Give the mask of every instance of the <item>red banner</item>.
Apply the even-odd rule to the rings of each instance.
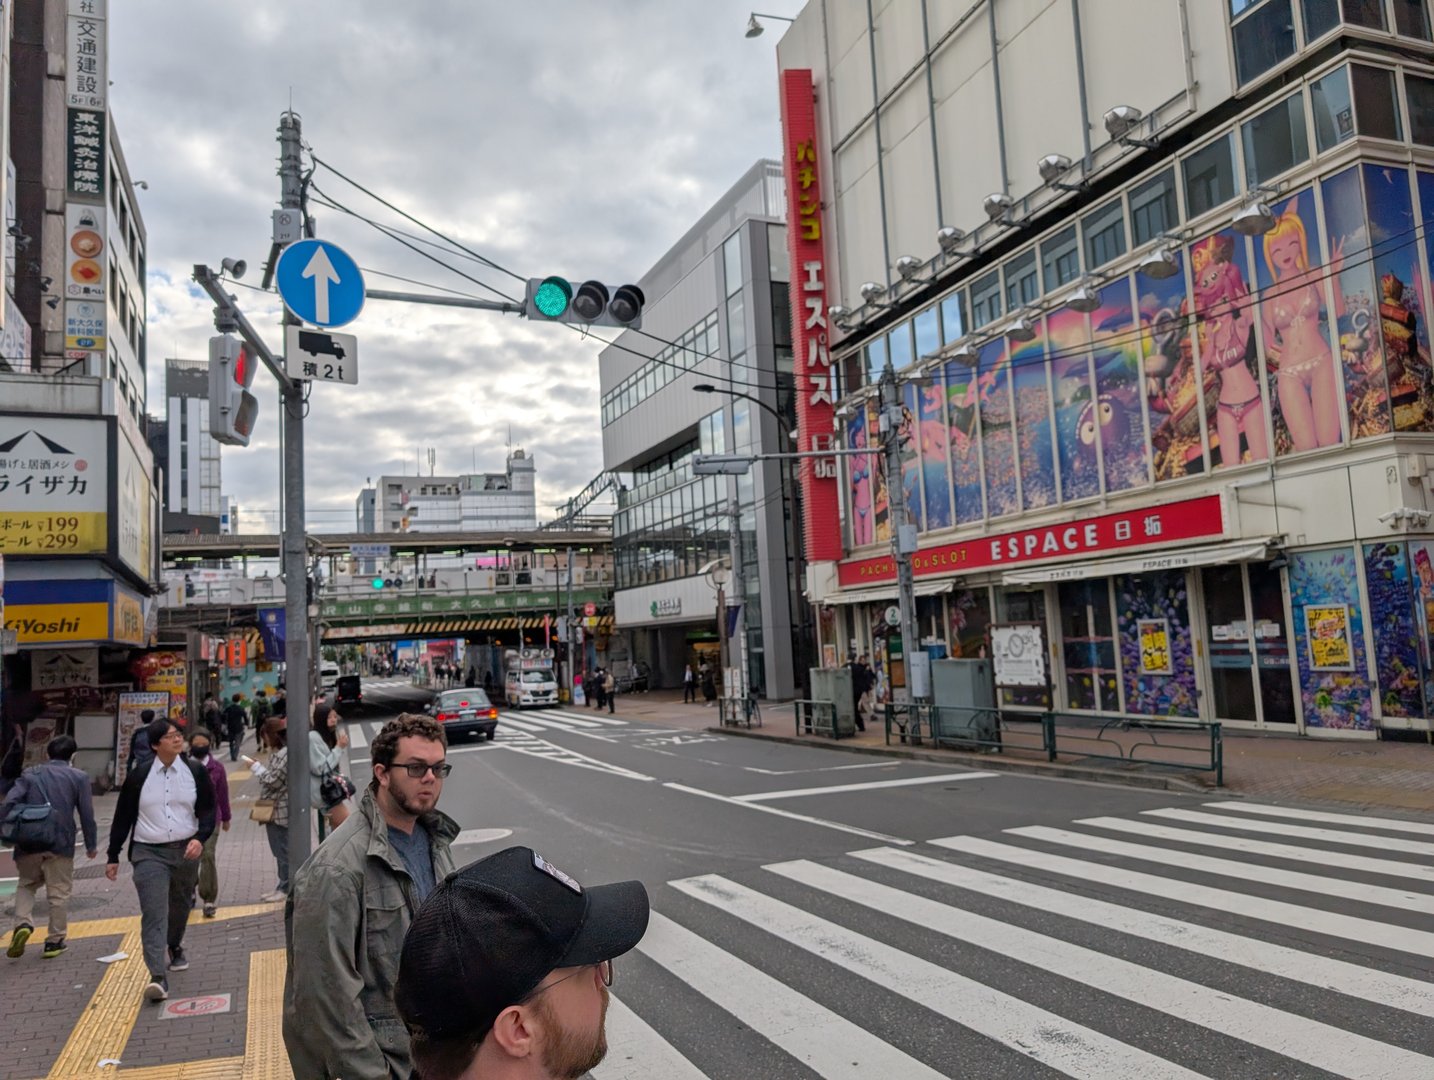
[[[813,80],[811,69],[791,69],[781,72],[781,101],[790,265],[790,299],[799,446],[804,452],[834,449],[835,382],[831,362],[828,326],[827,265],[823,238],[821,166],[816,149],[817,125]],[[807,561],[836,561],[843,555],[840,524],[838,472],[834,458],[800,458],[799,469],[804,526],[804,550]]]
[[[994,534],[919,551],[912,559],[915,576],[966,573],[1068,559],[1088,558],[1143,547],[1162,547],[1185,541],[1219,539],[1225,531],[1220,495],[1208,496],[1006,533]],[[842,562],[838,568],[839,581],[843,589],[895,579],[896,571],[892,556]]]

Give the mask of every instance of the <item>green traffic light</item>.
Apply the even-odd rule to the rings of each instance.
[[[384,580],[380,577],[375,577],[371,583],[372,587],[377,590],[381,590],[384,586]]]
[[[542,282],[534,293],[534,304],[540,313],[549,318],[557,318],[564,314],[572,298],[572,287],[567,281],[559,277],[548,277]]]

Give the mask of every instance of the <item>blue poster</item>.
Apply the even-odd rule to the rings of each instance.
[[[259,629],[265,658],[273,662],[281,662],[285,660],[286,625],[286,611],[284,607],[261,608]]]

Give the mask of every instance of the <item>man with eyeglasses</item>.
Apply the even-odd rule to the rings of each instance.
[[[604,1060],[607,1049],[605,1021],[615,958],[636,947],[647,929],[650,902],[643,884],[635,880],[587,888],[528,847],[512,847],[472,864],[442,881],[423,905],[403,946],[395,1000],[411,1037],[414,1076],[426,1080],[577,1080]]]
[[[450,845],[459,832],[456,822],[435,810],[449,766],[443,727],[429,717],[406,713],[387,723],[371,743],[370,752],[373,777],[357,809],[295,873],[286,906],[287,966],[283,1034],[294,1074],[307,1080],[386,1080],[410,1077],[409,1039],[392,1001],[400,952],[408,927],[424,900],[453,869]]]

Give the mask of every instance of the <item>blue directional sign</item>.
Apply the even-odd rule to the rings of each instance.
[[[281,253],[276,270],[276,283],[281,297],[288,309],[300,320],[321,327],[338,327],[353,321],[361,312],[365,298],[365,286],[362,274],[354,260],[344,251],[332,243],[315,239],[304,239],[291,244]]]

